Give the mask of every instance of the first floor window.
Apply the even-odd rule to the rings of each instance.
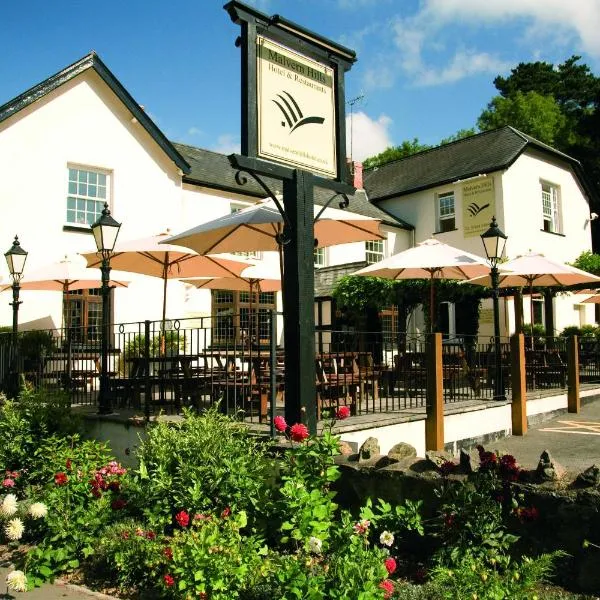
[[[64,325],[69,331],[71,342],[78,345],[94,344],[99,344],[101,340],[102,308],[102,300],[100,287],[95,289],[73,291],[63,295],[63,319]]]
[[[439,216],[438,232],[444,232],[455,230],[455,199],[454,192],[448,192],[446,193],[438,194],[438,218]]]
[[[248,342],[265,344],[269,342],[271,310],[276,308],[276,294],[272,292],[237,292],[222,290],[215,290],[212,295],[213,313],[214,320],[213,329],[213,343],[222,343],[238,344]]]
[[[558,187],[549,183],[543,182],[541,183],[543,218],[543,230],[549,232],[560,233],[561,231],[560,218],[560,200]]]
[[[382,240],[370,240],[365,242],[366,256],[366,260],[368,264],[373,264],[382,260],[383,260],[385,252],[384,241]]]
[[[109,191],[109,176],[107,172],[96,170],[71,167],[68,170],[68,186],[66,220],[66,224],[88,226],[94,223],[100,216],[106,201],[110,204]]]
[[[314,248],[314,266],[318,268],[326,266],[326,259],[325,248]]]

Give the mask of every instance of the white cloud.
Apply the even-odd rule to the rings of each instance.
[[[187,134],[191,136],[200,136],[204,135],[204,132],[200,129],[194,126],[193,126],[188,129],[188,130]]]
[[[235,135],[229,134],[223,134],[218,137],[215,145],[211,148],[213,151],[228,155],[234,153],[240,153],[240,144],[239,137]]]
[[[368,157],[378,154],[393,144],[388,131],[392,121],[387,115],[381,115],[375,120],[370,118],[366,113],[361,111],[352,113],[352,124],[350,114],[346,118],[346,139],[347,153],[349,157],[352,150],[352,159],[356,161],[361,161]]]
[[[492,73],[494,74],[508,70],[511,65],[498,59],[487,53],[478,53],[474,51],[459,50],[454,56],[449,64],[440,69],[427,68],[418,73],[415,84],[422,86],[431,86],[455,82],[467,77],[483,73]]]
[[[600,29],[600,3],[596,0],[577,0],[569,2],[562,0],[487,0],[483,3],[479,0],[426,0],[421,13],[442,23],[457,22],[487,23],[497,24],[500,20],[529,19],[536,33],[543,33],[549,39],[564,40],[565,32],[569,32],[579,43],[580,48],[594,56],[600,56],[600,37],[597,33]]]

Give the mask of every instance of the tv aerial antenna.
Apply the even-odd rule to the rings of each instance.
[[[350,160],[352,166],[353,164],[353,115],[354,107],[357,103],[360,106],[365,98],[365,94],[361,92],[358,96],[346,101],[346,102],[350,107]]]

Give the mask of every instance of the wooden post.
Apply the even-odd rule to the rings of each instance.
[[[568,389],[568,413],[580,413],[580,396],[579,367],[578,344],[578,337],[574,335],[568,338],[567,353],[567,367]]]
[[[426,450],[434,450],[439,451],[444,449],[444,415],[443,392],[442,341],[442,333],[433,333],[428,336],[427,351],[427,373],[426,418],[425,428],[426,442]]]
[[[519,436],[525,435],[528,427],[526,409],[526,381],[524,335],[521,333],[516,333],[511,338],[511,375],[512,397],[511,408],[512,434]]]
[[[514,305],[515,325],[515,331],[518,333],[523,333],[523,326],[524,322],[523,311],[523,297],[521,287],[514,292],[513,298]]]

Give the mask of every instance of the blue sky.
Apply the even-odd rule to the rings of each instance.
[[[494,94],[493,79],[499,73],[507,74],[517,63],[540,60],[558,63],[578,53],[597,75],[600,71],[600,0],[366,0],[255,0],[248,3],[269,14],[279,14],[357,51],[358,61],[346,77],[346,100],[365,96],[353,105],[353,157],[358,160],[416,136],[421,142],[433,144],[463,128],[471,127]],[[90,3],[71,0],[31,0],[27,3],[3,2],[0,24],[0,105],[95,49],[110,69],[170,139],[229,153],[239,148],[240,126],[240,55],[233,43],[240,29],[230,21],[219,0],[127,0]]]

